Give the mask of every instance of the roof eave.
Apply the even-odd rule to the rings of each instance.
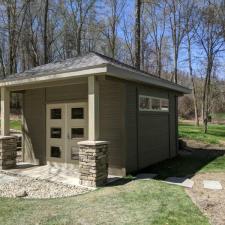
[[[4,80],[0,81],[0,87],[7,87],[20,86],[28,84],[35,84],[39,83],[55,81],[68,79],[75,78],[75,77],[78,78],[87,76],[95,74],[96,75],[105,75],[107,71],[106,65],[104,64],[102,64],[102,65],[89,68],[81,69],[74,71],[66,71],[62,73],[57,73],[51,74],[53,73],[47,74],[43,74],[37,77],[17,78],[10,80]]]
[[[161,87],[175,91],[181,94],[189,94],[191,93],[191,89],[173,83],[159,78],[148,75],[141,72],[132,70],[128,68],[125,69],[121,67],[110,64],[108,64],[107,67],[107,74],[117,78],[133,81],[147,84]],[[129,70],[129,74],[128,72]]]

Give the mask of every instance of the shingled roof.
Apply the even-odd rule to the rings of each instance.
[[[24,72],[11,75],[4,78],[0,79],[0,86],[3,86],[3,84],[8,84],[12,81],[23,80],[28,79],[32,80],[51,75],[58,74],[58,75],[67,73],[72,72],[86,70],[101,67],[108,66],[107,74],[112,75],[110,72],[114,68],[121,69],[126,71],[124,75],[121,73],[115,74],[115,70],[114,76],[121,79],[125,79],[129,80],[127,75],[130,71],[137,74],[133,74],[132,80],[141,81],[140,78],[142,78],[143,82],[151,84],[151,80],[153,85],[156,83],[160,85],[157,86],[164,86],[170,89],[173,89],[185,93],[190,93],[190,89],[186,88],[182,86],[161,78],[157,77],[153,75],[137,69],[129,65],[123,63],[101,54],[94,52],[87,53],[89,54],[69,59],[54,62],[39,66],[31,69]]]

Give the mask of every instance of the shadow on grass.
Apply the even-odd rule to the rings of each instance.
[[[225,150],[214,150],[209,149],[205,150],[193,149],[189,151],[180,151],[178,156],[172,159],[169,159],[159,163],[152,165],[149,167],[141,170],[139,173],[153,173],[158,174],[157,179],[164,179],[168,177],[174,177],[172,176],[181,177],[191,177],[195,174],[199,172],[225,172]]]
[[[169,159],[140,170],[126,177],[120,179],[107,185],[108,186],[115,186],[124,185],[134,180],[137,174],[142,173],[148,173],[159,174],[155,179],[163,180],[169,177],[185,177],[189,178],[193,177],[196,173],[213,172],[225,172],[225,150],[205,149],[195,149],[193,148],[189,150],[180,150],[178,156],[172,159]]]

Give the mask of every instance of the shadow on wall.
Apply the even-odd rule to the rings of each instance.
[[[23,157],[25,162],[27,162],[31,163],[36,164],[38,165],[39,163],[35,156],[34,150],[31,138],[29,137],[29,133],[28,128],[26,124],[26,123],[25,121],[23,127],[22,125],[23,139],[24,137],[23,143],[24,141],[23,148],[24,148],[23,151],[24,156]]]

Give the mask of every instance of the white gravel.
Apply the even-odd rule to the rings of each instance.
[[[0,185],[0,197],[10,197],[15,198],[17,194],[21,193],[25,191],[27,194],[27,196],[22,198],[55,198],[73,196],[88,192],[90,189],[78,186],[68,186],[63,184],[57,183],[49,182],[45,180],[37,180],[32,178],[26,177],[16,177],[20,179],[17,179],[13,181],[1,184]]]

